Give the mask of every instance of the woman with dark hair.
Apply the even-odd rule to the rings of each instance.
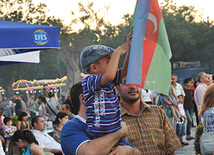
[[[55,126],[55,131],[53,133],[53,137],[56,141],[60,143],[61,131],[61,130],[63,126],[68,120],[68,114],[64,112],[59,112],[56,117],[55,121],[52,123],[57,126]]]
[[[42,116],[43,116],[43,117],[47,122],[47,118],[48,114],[45,108],[46,102],[47,104],[46,98],[42,95],[38,96],[38,97],[37,101],[39,105],[39,115]]]
[[[31,131],[29,130],[17,130],[12,137],[12,140],[16,143],[19,148],[24,149],[23,155],[43,155],[45,154],[43,150],[39,145],[35,137]]]
[[[30,130],[30,126],[28,121],[26,120],[28,120],[28,116],[26,112],[22,111],[19,115],[18,120],[16,124],[17,130],[21,130],[19,129],[24,130]]]
[[[45,107],[47,111],[47,112],[49,115],[49,121],[54,121],[56,117],[57,112],[58,114],[59,108],[59,103],[60,102],[56,101],[55,94],[54,92],[49,92],[48,94],[49,100]]]

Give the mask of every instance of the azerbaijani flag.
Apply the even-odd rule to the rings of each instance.
[[[165,26],[160,8],[157,0],[137,0],[136,8],[135,9],[135,13],[133,16],[134,25],[132,41],[128,69],[126,83],[142,88],[151,90],[167,95],[169,94],[170,85],[171,77],[171,66],[170,59],[172,55]]]

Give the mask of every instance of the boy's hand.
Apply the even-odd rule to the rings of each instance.
[[[130,47],[131,45],[132,39],[133,31],[129,32],[129,34],[127,36],[127,41],[129,44]]]
[[[129,52],[130,47],[128,42],[127,42],[123,44],[117,48],[114,52],[115,53],[119,53],[120,55],[121,56],[125,54],[125,52],[126,54],[128,50]]]

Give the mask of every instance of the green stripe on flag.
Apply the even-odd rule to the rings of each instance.
[[[168,41],[168,37],[166,31],[164,23],[163,18],[162,18],[159,24],[159,34],[158,41],[156,47],[150,66],[147,76],[146,81],[144,87],[144,89],[148,89],[159,92],[163,94],[168,95],[169,93],[171,77],[171,66],[170,59],[172,55],[171,52],[170,46]]]
[[[130,30],[131,32],[133,30],[134,26],[135,18],[137,6],[138,3],[136,3],[134,12],[131,23]]]

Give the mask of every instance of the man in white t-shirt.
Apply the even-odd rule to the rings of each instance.
[[[60,144],[51,137],[45,130],[46,123],[45,122],[44,118],[41,116],[37,116],[33,117],[31,121],[32,123],[32,125],[34,129],[32,129],[32,131],[34,135],[36,138],[36,139],[41,147],[43,148],[45,152],[50,152],[56,154],[60,154],[58,155],[62,154],[61,145],[62,144]]]
[[[185,93],[181,84],[177,83],[177,75],[173,74],[172,73],[171,79],[171,83],[174,89],[175,94],[176,96],[181,95],[185,96]]]

